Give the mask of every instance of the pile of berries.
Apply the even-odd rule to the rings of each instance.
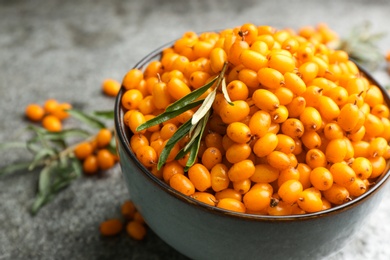
[[[123,120],[132,132],[130,145],[138,160],[158,178],[180,192],[209,205],[233,211],[252,214],[279,215],[302,214],[321,211],[346,202],[365,193],[373,181],[385,171],[387,162],[390,157],[390,128],[389,111],[383,92],[363,74],[345,51],[330,49],[327,44],[337,38],[336,34],[323,23],[315,27],[305,27],[296,32],[290,29],[278,30],[270,26],[258,26],[248,23],[235,28],[214,32],[201,33],[187,32],[170,47],[163,50],[160,59],[150,62],[144,70],[132,69],[125,75],[122,84],[125,89],[122,99],[122,106],[126,111]],[[196,163],[186,171],[185,167],[188,155],[177,161],[174,156],[190,141],[190,136],[185,137],[174,146],[163,168],[158,169],[156,165],[164,146],[181,125],[191,118],[197,108],[190,110],[168,121],[139,132],[136,130],[138,126],[162,113],[166,107],[204,85],[218,75],[227,61],[229,66],[225,75],[228,95],[234,105],[226,101],[224,93],[219,89],[212,107],[212,113],[202,139]],[[212,88],[203,97],[211,92]]]

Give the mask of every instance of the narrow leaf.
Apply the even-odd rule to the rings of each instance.
[[[43,195],[49,194],[50,192],[51,176],[50,176],[52,171],[51,171],[53,167],[52,165],[47,165],[49,166],[45,166],[41,171],[39,177],[39,193]]]
[[[93,115],[99,117],[106,119],[114,119],[115,117],[114,111],[112,110],[109,110],[105,111],[97,111],[93,112]]]
[[[167,107],[165,111],[167,112],[171,112],[186,106],[198,98],[208,90],[214,83],[218,78],[218,76],[203,86],[193,91],[187,95],[180,99],[176,101]]]
[[[162,151],[160,155],[159,160],[157,166],[158,169],[162,169],[161,168],[166,161],[170,153],[170,152],[176,143],[184,137],[188,132],[191,126],[191,122],[189,119],[186,123],[182,124],[168,141]]]
[[[71,116],[88,125],[93,128],[101,129],[106,127],[104,123],[97,118],[93,116],[87,114],[81,111],[74,109],[70,109],[66,111],[71,115]]]
[[[90,133],[87,131],[82,129],[76,128],[71,128],[73,129],[69,129],[63,130],[59,132],[52,132],[48,131],[42,135],[44,136],[43,137],[48,140],[56,141],[61,140],[65,140],[66,138],[73,137],[80,137],[85,138],[90,136]]]
[[[53,156],[57,153],[52,149],[48,148],[42,148],[36,153],[28,169],[31,171],[32,170],[37,166],[42,163],[43,163],[44,160],[48,158],[47,157]]]
[[[190,128],[195,130],[192,131],[194,132],[190,132],[190,139],[189,141],[184,148],[184,151],[187,152],[188,152],[189,148],[195,140],[196,139],[199,134],[200,136],[203,127],[202,122],[200,122],[194,126],[196,127],[194,128]]]
[[[41,194],[39,193],[36,198],[32,206],[31,211],[32,215],[35,215],[39,210],[42,206],[48,202],[50,198],[49,198],[50,196],[46,194]]]
[[[198,110],[194,113],[192,118],[191,121],[193,125],[197,124],[199,121],[199,120],[203,118],[205,114],[209,111],[215,99],[216,95],[216,89],[213,91],[208,95],[207,96],[202,104]]]
[[[199,105],[204,101],[202,100],[198,100],[183,107],[177,110],[169,112],[165,112],[155,117],[140,125],[136,130],[139,131],[143,130],[155,125],[159,124],[175,117],[179,115],[188,110],[198,106]]]
[[[80,161],[76,158],[72,158],[71,161],[71,165],[77,177],[82,176],[83,172],[83,167]]]
[[[0,149],[4,149],[21,148],[27,148],[27,146],[25,142],[7,142],[3,143],[0,143]]]
[[[229,104],[233,106],[234,105],[231,100],[228,93],[227,89],[226,82],[225,78],[223,78],[221,83],[222,91],[223,94],[225,99]]]
[[[4,176],[11,173],[17,172],[23,170],[27,170],[30,165],[30,162],[23,162],[21,163],[16,163],[10,164],[2,168],[0,168],[0,176]]]

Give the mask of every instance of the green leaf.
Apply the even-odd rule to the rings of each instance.
[[[0,149],[4,149],[21,148],[27,148],[27,146],[25,142],[7,142],[3,143],[0,143]]]
[[[85,138],[90,136],[90,134],[88,131],[81,129],[77,128],[74,128],[70,129],[66,129],[59,132],[52,132],[48,131],[42,134],[43,138],[47,139],[48,140],[55,141],[64,140],[71,137],[78,137]]]
[[[108,144],[107,148],[109,151],[111,153],[115,155],[117,155],[117,148],[115,138],[113,137],[110,141],[109,146]]]
[[[38,212],[40,208],[50,200],[49,196],[45,195],[39,193],[36,198],[32,206],[31,211],[32,215],[34,215]]]
[[[113,119],[115,118],[115,114],[113,110],[109,110],[105,111],[97,111],[93,112],[93,115],[99,117],[106,119]]]
[[[42,148],[36,153],[28,169],[31,171],[32,170],[37,166],[40,164],[42,164],[45,159],[49,159],[46,157],[50,157],[56,155],[56,153],[53,149],[47,148]]]
[[[199,100],[189,104],[177,110],[170,112],[165,112],[151,119],[137,127],[136,131],[141,131],[155,125],[159,124],[175,117],[179,115],[188,110],[198,106],[198,105],[202,104],[203,100]]]
[[[216,89],[214,89],[205,99],[202,104],[199,108],[193,115],[191,121],[192,124],[194,125],[198,123],[210,109],[215,99],[216,95]]]
[[[78,177],[82,176],[83,172],[83,167],[81,163],[78,159],[74,157],[75,158],[71,158],[71,165],[77,177]]]
[[[176,101],[167,107],[165,111],[167,112],[171,112],[184,107],[194,101],[198,98],[210,88],[218,78],[218,76],[203,86],[193,91],[182,98]]]
[[[87,114],[81,111],[74,109],[70,109],[66,111],[73,117],[84,123],[93,128],[102,129],[102,128],[106,128],[105,124],[97,118],[93,116]]]
[[[167,159],[170,153],[170,152],[176,143],[184,137],[188,132],[191,127],[191,120],[188,120],[186,123],[182,124],[168,141],[162,151],[160,155],[157,167],[159,170],[163,166]]]
[[[226,82],[225,78],[223,78],[221,83],[222,91],[223,94],[225,99],[230,105],[234,106],[234,102],[233,104],[229,96],[227,89]]]
[[[17,172],[23,170],[28,170],[29,166],[30,166],[30,162],[20,162],[16,163],[10,164],[2,168],[0,168],[0,176],[4,176],[11,173]]]
[[[50,193],[51,179],[51,175],[53,167],[54,169],[53,165],[46,165],[41,171],[39,177],[39,193],[43,195],[46,195]]]

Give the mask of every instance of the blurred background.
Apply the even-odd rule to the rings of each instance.
[[[111,78],[121,81],[124,74],[143,57],[160,46],[179,37],[186,31],[199,32],[233,27],[248,22],[298,30],[302,26],[326,23],[342,37],[347,37],[353,28],[369,22],[373,32],[384,33],[385,37],[376,43],[383,55],[390,49],[388,18],[390,7],[390,1],[384,0],[306,1],[302,0],[264,1],[249,0],[233,1],[200,0],[196,1],[162,0],[125,1],[117,0],[52,1],[0,0],[0,142],[17,139],[19,131],[27,124],[23,115],[25,106],[30,103],[41,103],[50,98],[71,103],[74,107],[88,111],[113,109],[114,99],[101,94],[101,84],[104,79]],[[125,234],[111,238],[102,238],[99,234],[98,225],[105,219],[120,216],[120,206],[128,197],[119,166],[97,177],[80,178],[63,191],[34,217],[30,216],[29,209],[35,195],[38,176],[36,172],[21,173],[0,177],[0,259],[187,259],[162,241],[150,229],[145,240],[140,242],[134,241]],[[351,240],[349,245],[329,259],[389,259],[388,239],[390,235],[390,205],[386,198],[359,234]],[[28,160],[30,155],[21,149],[10,152],[0,151],[0,168],[14,161]],[[390,81],[383,62],[373,73],[382,84],[389,85]]]

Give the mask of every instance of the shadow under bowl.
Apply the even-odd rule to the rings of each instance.
[[[130,147],[129,141],[132,134],[128,128],[123,122],[124,109],[121,105],[121,98],[125,91],[123,87],[116,99],[115,110],[115,122],[116,138],[120,162],[125,181],[132,200],[152,230],[164,241],[183,254],[194,259],[318,259],[335,253],[341,249],[364,224],[369,215],[374,211],[381,201],[385,190],[384,185],[390,176],[389,165],[371,188],[363,195],[344,204],[324,211],[302,215],[282,216],[268,216],[244,214],[232,212],[204,204],[178,192],[162,181],[157,178],[139,162]],[[162,50],[173,44],[169,43],[149,54],[138,63],[135,68],[143,69],[148,63],[159,58]],[[381,88],[387,105],[390,106],[390,99],[384,88],[362,68],[358,68],[376,85]]]

